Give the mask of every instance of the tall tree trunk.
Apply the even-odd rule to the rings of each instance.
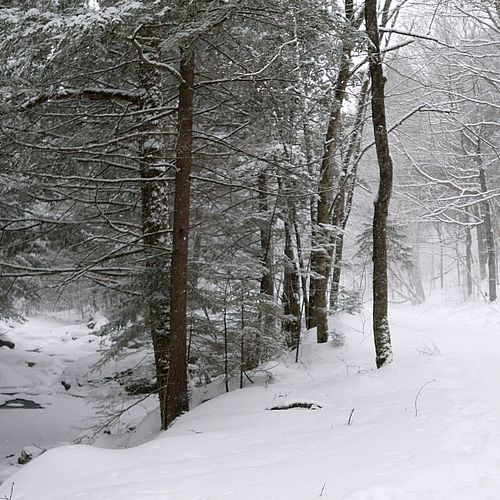
[[[304,261],[302,244],[301,239],[300,233],[297,220],[297,215],[294,208],[292,206],[292,223],[294,231],[296,243],[298,263],[299,263],[300,274],[301,288],[302,288],[303,304],[304,309],[306,318],[306,329],[307,327],[307,312],[309,309],[309,303],[307,291],[307,278],[306,274],[307,272]]]
[[[229,391],[229,364],[228,341],[227,317],[227,308],[225,307],[223,311],[223,315],[224,337],[224,372],[225,390],[227,394]]]
[[[244,373],[246,369],[246,361],[245,338],[245,315],[244,298],[242,294],[241,300],[241,304],[240,329],[241,333],[240,344],[240,381],[239,388],[242,389],[244,384],[243,383],[243,379]]]
[[[443,290],[444,288],[444,240],[441,226],[439,222],[437,222],[433,225],[435,225],[436,231],[438,235],[439,247],[439,271],[440,289]]]
[[[497,298],[497,293],[496,258],[495,244],[492,223],[490,203],[488,199],[484,199],[482,204],[484,215],[484,227],[487,256],[488,272],[489,298],[489,302],[494,302]],[[486,174],[481,154],[481,139],[478,135],[477,140],[477,157],[479,165],[479,175],[480,185],[482,193],[486,195],[488,188]]]
[[[162,232],[168,219],[159,208],[165,208],[167,202],[162,198],[167,191],[166,181],[159,180],[151,183],[150,179],[161,176],[161,173],[150,167],[146,162],[141,167],[141,176],[149,181],[142,183],[141,195],[142,201],[142,212],[143,240],[147,257],[146,265],[147,269],[149,304],[147,322],[152,338],[155,363],[156,381],[160,407],[161,426],[165,428],[165,412],[167,389],[167,380],[169,360],[169,301],[166,295],[168,287],[165,262],[158,254],[164,246],[162,239]]]
[[[393,178],[393,166],[390,153],[386,121],[385,102],[385,81],[383,73],[377,17],[377,0],[365,0],[365,19],[367,32],[370,42],[368,51],[370,72],[372,84],[372,120],[380,176],[378,194],[374,204],[373,231],[373,327],[377,369],[392,360],[392,351],[388,315],[388,267],[387,244],[387,223]]]
[[[414,249],[414,274],[415,292],[415,296],[417,300],[417,304],[421,304],[425,302],[426,297],[423,284],[422,275],[421,265],[420,252],[418,224],[415,224],[414,229],[414,240],[415,244]]]
[[[316,278],[310,272],[309,285],[309,290],[307,303],[306,316],[306,328],[311,329],[316,327],[316,319],[315,315],[316,305]],[[312,240],[316,241],[317,237],[315,228],[313,228],[311,234]],[[311,255],[310,264],[311,268],[313,267],[312,262],[314,258],[314,253],[315,252],[311,251]]]
[[[267,192],[268,188],[268,179],[267,175],[264,171],[259,174],[258,183],[259,193],[258,203],[259,201],[259,210],[261,218],[260,231],[261,257],[261,261],[263,269],[260,286],[260,292],[265,295],[271,298],[274,296],[274,288],[272,272],[272,243],[271,245],[272,222],[269,218],[269,208]]]
[[[465,257],[466,277],[466,295],[469,299],[472,295],[472,234],[470,226],[466,226],[466,253]],[[467,214],[467,222],[469,218]]]
[[[334,108],[330,114],[324,145],[323,155],[321,164],[317,208],[317,223],[313,236],[313,251],[311,257],[311,269],[313,276],[314,301],[309,300],[314,306],[313,314],[315,319],[314,323],[317,328],[317,339],[318,343],[328,342],[328,308],[327,297],[328,281],[330,274],[330,265],[332,253],[331,248],[334,244],[333,237],[329,228],[331,224],[331,217],[330,208],[332,200],[332,186],[334,170],[334,156],[337,148],[338,136],[341,125],[341,111],[345,96],[345,92],[350,76],[350,66],[352,47],[352,42],[349,32],[352,26],[347,26],[342,51],[339,71],[334,88]],[[345,15],[350,24],[353,20],[353,0],[345,0]]]
[[[354,189],[354,183],[347,184],[347,164],[343,171],[343,175],[340,181],[341,185],[338,193],[334,201],[333,216],[333,224],[336,228],[336,232],[333,236],[333,244],[331,250],[329,269],[332,269],[331,273],[332,275],[330,295],[330,305],[335,312],[338,308],[338,300],[340,288],[340,283],[342,264],[344,237],[344,232],[350,212],[346,211],[346,199],[350,198],[350,189]]]
[[[151,334],[155,363],[156,380],[160,409],[161,423],[164,428],[165,424],[170,341],[169,330],[168,265],[167,258],[161,256],[167,254],[170,244],[166,235],[170,225],[169,190],[168,181],[164,180],[167,150],[163,137],[162,124],[157,120],[147,120],[144,129],[147,134],[140,145],[143,152],[143,159],[140,166],[140,176],[145,180],[141,184],[142,233],[146,256],[146,268],[148,304],[146,322]],[[139,74],[141,85],[145,92],[145,98],[142,108],[144,112],[163,106],[161,83],[162,75],[154,65],[142,61]],[[145,42],[141,49],[148,56],[148,60],[156,60],[159,56],[159,48],[157,42]],[[159,40],[158,28],[152,26],[143,29],[140,36],[145,40]]]
[[[358,100],[354,123],[349,142],[343,163],[343,175],[341,182],[340,190],[334,202],[334,215],[337,226],[339,230],[336,236],[335,241],[334,253],[332,263],[333,268],[330,301],[331,307],[335,312],[338,308],[338,300],[342,267],[342,262],[344,239],[344,234],[351,211],[357,172],[357,156],[359,152],[364,126],[364,119],[367,101],[369,86],[369,79],[365,75]]]
[[[178,135],[176,151],[176,157],[175,196],[174,205],[170,295],[170,333],[171,337],[170,348],[170,366],[168,375],[165,426],[167,426],[178,416],[189,409],[188,402],[187,357],[187,283],[190,192],[190,177],[192,166],[194,74],[195,70],[194,53],[192,49],[181,52],[180,74],[183,80],[179,87],[178,122]]]
[[[268,333],[273,329],[274,324],[274,320],[268,309],[274,298],[274,284],[272,268],[272,227],[273,223],[272,218],[269,213],[268,190],[268,178],[267,174],[264,170],[259,174],[258,181],[258,206],[261,220],[260,223],[260,235],[261,257],[262,274],[260,282],[260,293],[263,300],[263,309],[261,319],[262,330]],[[259,365],[262,354],[262,342],[260,333],[257,331],[253,352],[249,353],[250,366],[248,368],[255,368]]]
[[[476,225],[477,248],[478,254],[479,272],[480,280],[486,279],[486,272],[487,254],[485,246],[485,239],[486,241],[484,230],[484,219],[481,212],[477,207],[476,211],[475,216],[482,221],[481,223]]]
[[[330,294],[330,304],[333,311],[338,311],[339,302],[340,284],[343,252],[344,236],[343,232],[335,236],[335,243],[334,252],[332,260],[332,278]]]
[[[309,277],[309,292],[307,292],[307,286],[303,286],[304,305],[306,328],[310,329],[315,327],[314,309],[315,281],[313,277]],[[314,175],[312,147],[312,132],[308,126],[307,120],[303,120],[303,129],[305,156],[308,168],[308,173],[312,179]],[[311,241],[315,241],[315,227],[317,222],[316,205],[314,197],[310,196],[309,207],[311,226]],[[297,242],[298,247],[302,247],[299,243],[300,235],[297,229],[296,217],[294,223]],[[302,279],[308,281],[305,272],[305,267],[301,264]]]
[[[301,314],[300,310],[299,293],[299,277],[292,246],[292,240],[290,232],[290,223],[285,221],[285,246],[284,250],[285,258],[284,281],[283,300],[283,306],[285,318],[283,327],[285,332],[287,347],[291,349],[296,349],[300,339],[301,324],[300,319]]]

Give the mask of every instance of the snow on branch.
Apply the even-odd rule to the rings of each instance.
[[[48,102],[57,101],[85,99],[94,100],[100,100],[104,101],[115,100],[123,101],[138,105],[142,103],[143,98],[140,93],[127,91],[122,89],[110,88],[85,88],[81,89],[69,88],[64,88],[55,92],[43,93],[27,101],[20,106],[18,110],[25,111],[31,109],[37,106]]]
[[[254,72],[248,73],[239,73],[236,75],[243,77],[253,77],[257,76],[261,74],[269,68],[281,55],[284,49],[288,46],[297,44],[297,39],[293,39],[288,41],[279,46],[276,52],[272,58],[263,66],[258,70]]]
[[[385,33],[391,33],[404,36],[412,37],[412,38],[425,40],[433,42],[451,49],[455,49],[456,47],[448,44],[434,37],[426,35],[418,34],[408,31],[401,30],[393,28],[387,28],[381,27],[378,31]]]

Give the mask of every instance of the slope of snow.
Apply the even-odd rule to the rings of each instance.
[[[18,471],[0,486],[0,498],[9,497],[14,482],[12,500],[68,500],[82,498],[93,500],[223,500],[303,500],[321,498],[336,500],[468,500],[500,498],[500,315],[496,307],[485,304],[441,310],[427,306],[393,309],[390,316],[396,362],[378,371],[374,370],[373,352],[369,314],[334,318],[331,326],[345,334],[347,344],[339,348],[329,344],[317,346],[311,334],[303,344],[300,364],[293,363],[292,357],[267,365],[268,382],[224,395],[203,404],[177,420],[171,428],[154,440],[134,448],[113,450],[77,445],[50,450]],[[270,410],[276,406],[292,405],[297,403],[312,403],[316,409]]]

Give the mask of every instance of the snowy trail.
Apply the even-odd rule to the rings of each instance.
[[[493,382],[500,380],[500,373],[498,360],[494,353],[498,352],[498,339],[484,339],[493,349],[489,352],[480,351],[472,340],[466,343],[469,348],[464,354],[468,354],[465,363],[455,359],[455,374],[462,383],[458,383],[450,395],[453,410],[449,425],[448,438],[455,458],[454,469],[455,476],[461,488],[462,498],[473,498],[473,492],[489,486],[494,493],[490,498],[500,498],[500,390]]]
[[[361,316],[345,316],[334,326],[346,333],[346,345],[340,349],[329,345],[316,346],[311,335],[302,348],[302,363],[295,365],[290,359],[269,365],[274,382],[236,391],[207,402],[179,419],[172,428],[155,440],[135,448],[124,450],[103,450],[79,445],[50,451],[25,467],[0,487],[0,497],[10,491],[10,480],[15,482],[15,500],[67,500],[81,498],[96,500],[304,500],[320,498],[335,500],[500,500],[500,388],[500,313],[490,305],[475,305],[474,309],[458,308],[441,310],[430,307],[392,309],[391,315],[396,362],[378,371],[374,370],[370,324]],[[321,408],[314,410],[296,409],[271,411],[272,406],[298,403],[313,403]],[[415,415],[415,399],[420,388],[417,404],[418,416]],[[351,425],[346,424],[353,408]]]
[[[440,347],[441,355],[436,356],[437,366],[433,371],[435,383],[425,388],[421,395],[421,405],[431,406],[424,414],[430,421],[428,427],[440,429],[440,442],[436,448],[430,448],[432,458],[439,457],[442,450],[442,461],[448,466],[443,468],[449,475],[449,485],[443,481],[442,492],[438,494],[428,491],[429,498],[445,498],[464,499],[487,498],[500,499],[500,390],[497,382],[500,378],[500,331],[497,313],[493,318],[497,321],[483,329],[468,318],[463,319],[451,317],[445,321],[434,318],[414,318],[416,323]],[[402,320],[401,330],[409,331],[408,321],[411,317],[407,311]],[[412,372],[416,373],[424,367],[413,366]]]

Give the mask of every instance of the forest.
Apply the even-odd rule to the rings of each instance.
[[[98,368],[134,353],[142,353],[141,366],[128,371],[123,386],[139,387],[134,394],[156,394],[162,430],[187,411],[193,390],[217,381],[224,392],[253,385],[263,372],[262,366],[286,353],[298,362],[305,333],[313,328],[316,342],[342,346],[346,338],[335,318],[369,308],[374,367],[384,369],[393,359],[390,307],[406,304],[416,307],[436,298],[451,297],[462,303],[496,303],[498,285],[500,97],[500,4],[498,0],[150,0],[2,0],[0,10],[0,283],[0,315],[6,323],[46,312],[74,311],[85,321],[106,317],[98,333],[102,343]],[[14,341],[7,331],[2,344]]]

